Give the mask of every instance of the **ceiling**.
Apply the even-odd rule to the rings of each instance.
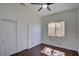
[[[38,15],[40,17],[56,13],[58,12],[64,11],[69,9],[72,9],[72,8],[79,8],[79,3],[55,3],[55,4],[52,4],[48,6],[51,8],[51,11],[49,11],[48,9],[43,9],[41,11],[37,12],[39,8],[41,7],[41,5],[34,5],[29,3],[24,3],[26,6],[24,6],[24,7],[21,5],[20,4],[17,4],[15,5],[15,4],[11,4],[10,3],[8,4],[6,3],[6,4],[0,4],[0,6],[3,6],[3,5],[8,5],[8,6],[11,6],[12,5],[12,6],[18,6],[21,7],[23,9],[24,8],[24,9],[27,9],[32,11],[35,12],[36,15]],[[30,9],[28,9],[29,7]],[[23,7],[23,8],[22,7]]]
[[[79,3],[54,3],[56,4],[52,4],[48,6],[53,10],[51,11],[46,10],[48,9],[43,9],[39,12],[36,11],[42,6],[40,5],[33,5],[29,4],[30,7],[37,15],[41,17],[44,16],[48,15],[59,12],[70,9],[74,8],[78,8],[79,7]]]

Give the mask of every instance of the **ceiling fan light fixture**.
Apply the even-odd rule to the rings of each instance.
[[[51,8],[48,6],[55,3],[30,3],[36,5],[40,5],[42,6],[38,9],[38,13],[41,9],[49,9],[47,10],[51,11]]]
[[[47,4],[43,4],[42,6],[43,8],[47,8]]]

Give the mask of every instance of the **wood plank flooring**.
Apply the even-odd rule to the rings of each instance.
[[[37,46],[27,50],[27,49],[18,53],[11,55],[14,56],[47,56],[44,54],[39,52],[45,47],[47,47],[52,48],[56,50],[58,50],[64,52],[66,56],[78,56],[78,55],[77,51],[75,51],[67,49],[62,48],[49,45],[45,44],[41,43],[43,44],[41,44]]]

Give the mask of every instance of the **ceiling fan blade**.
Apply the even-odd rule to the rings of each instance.
[[[47,3],[47,5],[50,5],[55,3]]]
[[[39,12],[42,8],[42,7],[37,11]]]
[[[19,3],[24,6],[26,5],[23,3]]]
[[[48,7],[46,8],[50,11],[52,10]]]
[[[42,3],[32,3],[30,4],[37,5],[42,5]]]

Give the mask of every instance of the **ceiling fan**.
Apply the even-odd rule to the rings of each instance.
[[[50,5],[55,3],[32,3],[30,4],[37,5],[41,5],[41,6],[38,10],[38,12],[42,10],[43,8],[47,8],[50,12],[52,10],[49,8],[49,4]]]
[[[49,4],[50,5],[55,3],[32,3],[30,4],[36,5],[40,5],[42,6],[38,9],[38,13],[40,11],[44,8],[46,9],[46,8],[50,11],[52,10],[49,8]],[[19,3],[24,6],[26,5],[24,3]]]

